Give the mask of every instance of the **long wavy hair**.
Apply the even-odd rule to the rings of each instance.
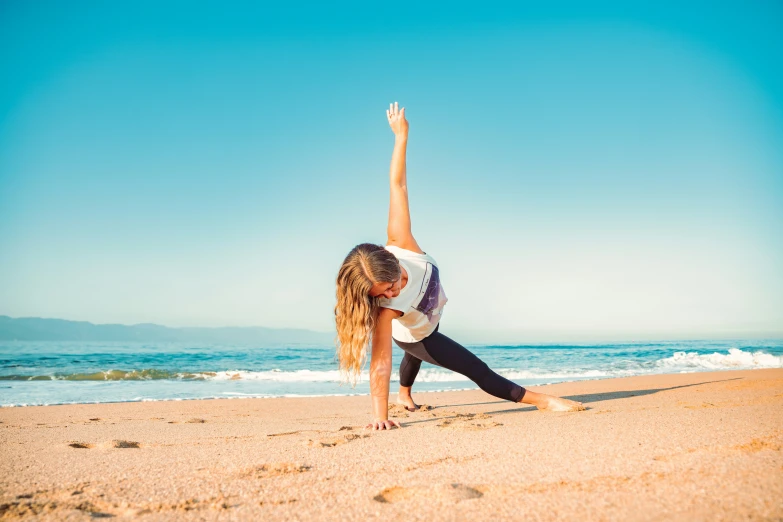
[[[337,334],[336,339],[337,352],[342,380],[355,386],[367,359],[367,348],[370,344],[380,306],[378,297],[370,297],[369,292],[375,283],[396,282],[401,275],[400,265],[396,257],[382,246],[368,243],[362,243],[353,248],[346,257],[339,270],[336,282],[336,290],[337,302],[334,310]]]

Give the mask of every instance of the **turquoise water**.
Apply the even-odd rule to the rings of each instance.
[[[332,346],[278,345],[268,346],[166,343],[5,342],[0,342],[0,406],[114,402],[154,400],[368,394],[367,376],[354,388],[340,383]],[[783,367],[783,341],[689,341],[685,342],[634,343],[591,345],[469,346],[469,348],[500,374],[524,386],[568,381],[652,374]],[[472,382],[459,375],[424,363],[413,392],[477,388]],[[393,362],[397,368],[403,352],[395,347]]]

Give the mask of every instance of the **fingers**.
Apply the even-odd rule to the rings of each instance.
[[[391,124],[399,120],[405,120],[405,108],[399,108],[399,102],[395,102],[390,104],[389,108],[386,112],[387,117],[387,121]]]
[[[392,118],[398,116],[404,116],[405,108],[400,109],[398,101],[390,104],[389,108],[387,111],[387,118]]]

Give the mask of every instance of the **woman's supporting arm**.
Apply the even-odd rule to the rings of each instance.
[[[388,244],[416,252],[423,253],[412,234],[407,186],[406,165],[406,154],[408,135],[408,123],[405,117],[405,108],[400,109],[395,101],[387,112],[387,117],[389,124],[395,135],[395,143],[390,166],[390,203],[389,218],[387,230]]]
[[[392,363],[391,320],[398,315],[394,310],[382,308],[377,319],[373,335],[370,368],[370,388],[373,412],[373,422],[366,427],[375,429],[390,429],[395,426],[400,427],[399,422],[388,419],[389,386],[392,369]]]

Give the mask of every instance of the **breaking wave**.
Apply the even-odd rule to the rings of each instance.
[[[630,363],[618,368],[610,362],[605,369],[573,368],[563,368],[558,370],[509,368],[496,370],[500,375],[513,380],[574,380],[619,377],[657,373],[667,373],[737,369],[783,368],[783,356],[777,356],[761,351],[751,352],[732,347],[727,354],[718,353],[702,354],[695,352],[676,352],[671,356],[653,361]],[[284,371],[279,369],[263,371],[227,370],[215,371],[175,371],[159,369],[121,370],[112,369],[100,372],[40,375],[12,375],[0,376],[0,380],[11,381],[153,381],[167,380],[200,381],[224,381],[228,380],[317,383],[340,382],[339,370],[303,370]],[[420,383],[453,382],[468,381],[467,377],[439,368],[421,370],[416,380]],[[366,371],[362,376],[362,380],[367,381],[370,375]],[[399,376],[393,373],[392,380],[398,380]]]
[[[759,368],[783,368],[783,356],[777,356],[760,351],[754,352],[748,352],[735,348],[730,348],[727,355],[718,353],[706,354],[699,354],[695,352],[675,352],[672,356],[658,360],[655,364],[659,368],[665,370],[671,369],[683,371],[694,370],[754,369]]]

